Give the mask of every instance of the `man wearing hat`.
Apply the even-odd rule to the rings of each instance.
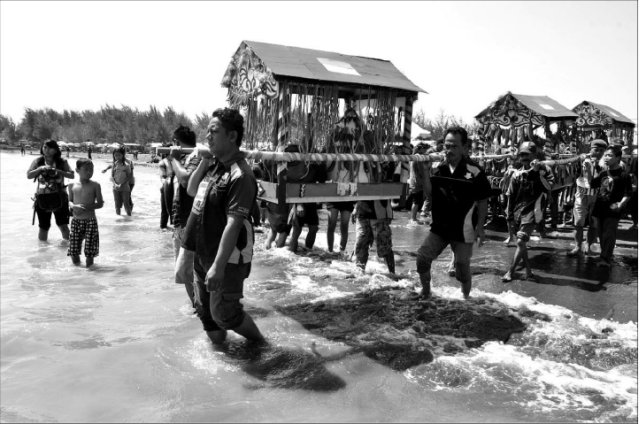
[[[534,143],[522,143],[518,155],[522,167],[515,171],[506,193],[508,198],[507,215],[508,221],[512,221],[517,233],[516,249],[510,269],[501,279],[505,282],[512,281],[516,266],[522,261],[525,267],[525,279],[533,277],[529,264],[527,250],[527,243],[537,223],[543,219],[544,197],[554,183],[554,176],[548,167],[541,164],[534,156],[536,152]]]
[[[607,142],[601,139],[591,140],[589,156],[583,161],[581,169],[581,176],[577,178],[573,213],[575,230],[574,236],[575,246],[567,255],[574,256],[584,253],[591,254],[590,246],[596,241],[596,230],[592,216],[593,208],[595,204],[595,189],[591,188],[591,183],[594,177],[598,175],[602,170],[600,163],[602,157],[607,146]],[[588,223],[587,242],[583,250],[583,228]]]

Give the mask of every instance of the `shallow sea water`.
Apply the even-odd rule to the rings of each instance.
[[[415,297],[415,252],[427,228],[407,224],[406,213],[399,213],[392,226],[399,278],[389,278],[373,247],[366,275],[360,275],[353,262],[326,253],[326,215],[321,211],[321,229],[314,250],[295,255],[284,249],[263,250],[264,233],[258,233],[253,271],[245,285],[244,304],[270,342],[269,348],[255,349],[233,335],[224,350],[214,350],[191,311],[184,288],[173,283],[171,233],[159,229],[159,180],[156,168],[137,166],[133,217],[116,216],[107,175],[99,172],[108,162],[97,158],[94,179],[101,183],[106,203],[97,213],[101,239],[100,253],[92,270],[72,265],[55,224],[46,243],[37,241],[37,225],[31,226],[31,196],[36,186],[23,176],[34,157],[0,152],[1,285],[0,414],[1,422],[400,422],[570,422],[593,421],[637,422],[637,263],[637,251],[624,248],[615,252],[633,260],[619,263],[604,283],[590,277],[593,269],[585,263],[571,273],[559,258],[550,258],[539,282],[516,281],[509,287],[498,281],[513,252],[494,239],[473,255],[474,286],[471,301],[463,302],[458,283],[445,275],[448,254],[434,262],[434,301],[420,302]],[[505,336],[485,335],[485,322],[505,323]],[[541,243],[532,255],[534,260],[549,253]],[[349,248],[356,238],[351,227]]]

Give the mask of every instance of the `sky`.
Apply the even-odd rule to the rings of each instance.
[[[26,108],[64,110],[99,110],[103,105],[128,106],[146,111],[151,104],[162,110],[170,106],[192,119],[226,104],[226,91],[220,84],[229,60],[244,39],[390,60],[405,76],[428,93],[421,93],[413,108],[433,119],[440,111],[471,123],[476,115],[505,92],[549,96],[570,109],[585,100],[608,105],[637,122],[638,88],[638,3],[634,1],[537,1],[345,2],[173,2],[169,1],[113,2],[4,1],[0,1],[0,113],[20,123]]]

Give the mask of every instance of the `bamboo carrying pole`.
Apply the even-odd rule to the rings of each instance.
[[[408,162],[412,161],[421,162],[434,162],[441,161],[445,158],[443,154],[413,155],[359,154],[337,153],[303,153],[242,150],[245,154],[245,158],[251,158],[257,160],[270,160],[282,162],[302,161],[309,162],[346,161],[387,162]],[[541,164],[550,166],[570,164],[579,160],[583,160],[589,155],[585,154],[577,155],[564,154],[560,155],[561,159],[540,161]],[[502,155],[477,155],[471,156],[471,160],[479,160],[502,159],[509,157],[515,157],[518,155],[504,154]],[[170,154],[171,148],[169,147],[158,147],[155,154]],[[178,148],[182,153],[187,154],[192,152],[194,148]],[[622,155],[626,158],[633,157],[637,157],[637,155]]]

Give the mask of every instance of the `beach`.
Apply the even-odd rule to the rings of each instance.
[[[264,249],[265,228],[259,228],[251,276],[246,280],[244,305],[269,341],[268,347],[258,351],[233,335],[224,350],[214,350],[190,307],[184,288],[173,283],[172,232],[159,229],[160,180],[156,166],[137,166],[133,217],[116,216],[107,174],[99,173],[109,162],[94,155],[96,180],[101,184],[106,206],[97,211],[102,248],[93,269],[73,267],[54,224],[47,243],[37,241],[37,226],[31,226],[33,182],[23,176],[35,156],[1,152],[1,176],[1,366],[0,409],[3,422],[46,421],[89,422],[119,421],[166,422],[576,422],[580,421],[637,422],[637,230],[629,230],[631,221],[621,220],[613,267],[609,272],[596,266],[596,258],[572,258],[565,255],[572,243],[571,228],[561,228],[557,238],[532,238],[529,256],[536,279],[501,282],[515,249],[503,244],[507,229],[498,222],[487,227],[487,244],[475,250],[472,261],[473,287],[470,300],[464,302],[458,281],[447,275],[448,248],[434,264],[432,301],[419,300],[414,256],[429,227],[410,223],[407,211],[397,212],[391,225],[397,277],[390,276],[373,248],[364,275],[350,259],[326,252],[326,211],[320,211],[320,229],[313,249],[294,254],[285,249]],[[352,224],[347,251],[352,250],[355,239]]]

